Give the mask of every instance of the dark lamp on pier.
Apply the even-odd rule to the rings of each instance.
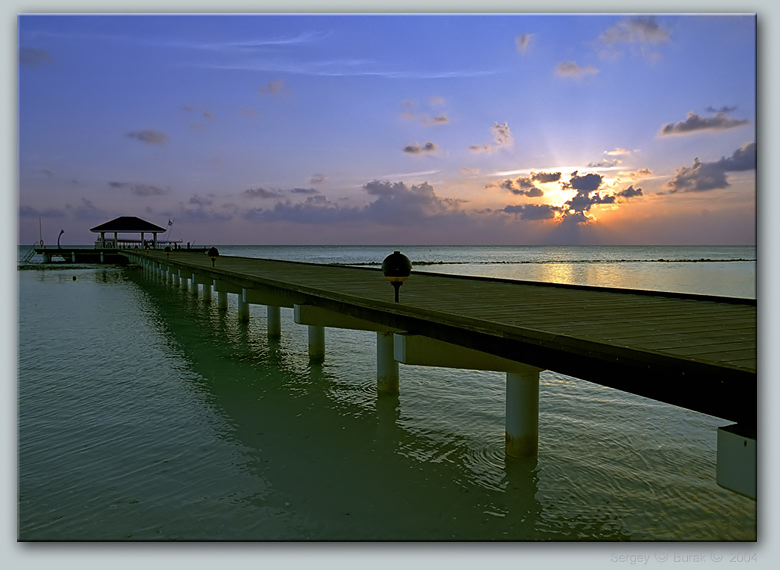
[[[164,249],[164,253],[165,252],[167,258],[169,258],[171,252],[171,248],[170,246],[166,246]]]
[[[399,288],[410,275],[412,268],[412,263],[408,258],[399,251],[395,251],[384,259],[382,266],[382,270],[385,277],[391,284],[394,288],[395,292],[395,302],[399,302]]]
[[[208,250],[207,254],[208,256],[212,261],[212,267],[214,267],[215,263],[216,260],[219,255],[217,248],[213,247],[212,247]]]

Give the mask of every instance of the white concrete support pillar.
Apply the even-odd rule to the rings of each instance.
[[[198,295],[198,290],[197,275],[194,273],[191,274],[191,279],[193,295],[197,297]]]
[[[394,336],[393,332],[376,332],[376,339],[377,361],[377,392],[387,394],[399,394],[399,362],[395,359],[394,342]]]
[[[308,325],[308,349],[309,359],[311,363],[320,363],[324,361],[325,355],[325,327],[317,325]]]
[[[100,251],[100,262],[101,264],[104,263],[104,255],[103,251]]]
[[[238,318],[240,322],[248,322],[250,314],[249,305],[247,298],[247,289],[242,289],[241,293],[238,294]]]
[[[539,379],[540,369],[529,367],[520,371],[511,371],[506,373],[506,416],[505,420],[506,448],[506,454],[515,457],[535,457],[538,452]]]
[[[225,291],[218,291],[217,293],[218,301],[217,306],[219,310],[228,310],[228,293]]]
[[[281,309],[279,306],[267,305],[267,336],[271,339],[277,339],[281,337]]]
[[[211,302],[212,298],[212,281],[207,281],[209,282],[203,283],[203,300],[207,302]]]
[[[184,270],[180,270],[180,282],[182,290],[187,291],[189,285],[188,278],[185,273]]]
[[[72,252],[71,255],[71,261],[72,263],[76,263],[76,256],[75,252]]]

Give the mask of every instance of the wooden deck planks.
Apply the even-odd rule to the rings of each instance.
[[[207,272],[247,289],[256,284],[284,288],[351,315],[420,329],[420,334],[441,335],[441,340],[465,338],[477,348],[614,387],[723,417],[755,418],[756,370],[756,301],[689,295],[583,287],[442,275],[425,272],[414,273],[400,289],[401,304],[393,304],[393,290],[379,270],[242,258],[220,257],[213,269],[207,256],[190,254],[185,256],[171,256],[170,264]],[[144,255],[165,263],[164,255],[154,252]]]

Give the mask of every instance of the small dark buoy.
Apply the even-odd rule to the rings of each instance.
[[[75,275],[72,277],[73,282],[74,281],[77,279]]]

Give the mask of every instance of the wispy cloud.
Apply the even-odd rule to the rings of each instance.
[[[166,144],[168,137],[165,133],[151,129],[145,129],[138,131],[133,131],[125,133],[126,137],[135,139],[148,144],[161,145]]]
[[[43,49],[27,48],[22,47],[19,51],[19,63],[22,65],[32,67],[42,67],[52,63],[53,59],[51,55],[48,51]]]
[[[471,145],[469,148],[470,151],[475,153],[490,152],[503,147],[508,147],[512,146],[514,141],[509,127],[506,122],[500,124],[496,122],[491,128],[491,132],[493,135],[494,144]]]
[[[382,63],[369,60],[357,59],[304,60],[288,61],[282,59],[274,61],[265,58],[260,60],[213,63],[198,62],[192,65],[199,67],[217,69],[253,71],[327,77],[356,77],[361,76],[391,79],[439,79],[472,78],[493,75],[500,71],[495,69],[415,69],[391,68]]]
[[[167,188],[160,187],[155,185],[113,181],[108,183],[110,187],[115,189],[129,192],[137,196],[157,196],[167,194],[171,191]]]
[[[262,187],[255,188],[251,188],[246,190],[241,194],[249,198],[258,198],[262,199],[277,198],[281,197],[281,193],[277,191],[273,190],[269,190]]]
[[[602,42],[609,45],[618,44],[634,44],[649,43],[654,44],[667,42],[670,38],[670,32],[664,28],[659,24],[654,16],[636,16],[621,20],[616,24],[604,32],[599,38]]]
[[[187,41],[170,38],[164,39],[116,34],[57,32],[49,30],[33,30],[25,29],[26,38],[49,38],[67,40],[102,42],[118,42],[150,47],[219,52],[245,52],[269,47],[292,46],[314,43],[322,40],[330,35],[330,31],[306,31],[295,35],[257,38],[251,38],[223,41]]]
[[[285,84],[283,80],[279,79],[270,82],[263,87],[257,89],[258,93],[262,94],[275,95],[280,94],[285,88]]]
[[[643,15],[626,18],[621,20],[601,34],[596,42],[596,48],[602,57],[616,59],[623,55],[623,47],[627,48],[630,52],[643,58],[650,63],[656,63],[661,57],[661,53],[653,49],[671,41],[671,32],[659,24],[655,16],[649,15]]]
[[[556,68],[556,74],[561,77],[569,77],[578,78],[597,73],[599,70],[593,66],[581,66],[572,61],[567,61],[559,64]]]
[[[532,41],[536,34],[529,34],[525,33],[527,34],[522,34],[515,37],[515,41],[516,47],[519,53],[524,54],[528,49]]]

